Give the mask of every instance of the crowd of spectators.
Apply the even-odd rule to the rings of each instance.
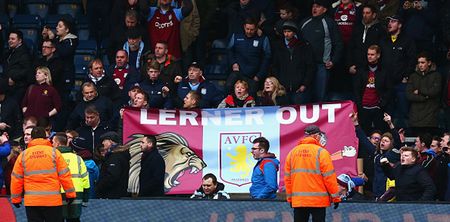
[[[27,129],[37,125],[46,128],[50,136],[52,132],[66,131],[69,138],[83,137],[82,146],[75,146],[73,150],[86,160],[104,157],[101,135],[109,131],[121,132],[123,124],[122,118],[124,107],[171,109],[242,107],[286,105],[343,100],[354,100],[359,118],[353,118],[360,141],[370,139],[370,143],[360,142],[366,156],[361,157],[367,162],[373,162],[364,167],[364,176],[375,185],[365,187],[378,198],[386,191],[385,178],[380,161],[393,148],[400,149],[403,136],[418,136],[416,147],[423,158],[434,158],[436,162],[448,163],[448,132],[450,125],[449,62],[450,58],[450,2],[441,0],[364,0],[360,1],[344,0],[333,2],[326,0],[230,0],[226,1],[208,0],[117,0],[112,1],[85,1],[84,12],[89,18],[90,38],[100,44],[107,42],[104,57],[91,60],[87,66],[87,72],[79,87],[75,86],[75,51],[79,43],[73,19],[62,17],[55,27],[43,26],[37,47],[40,52],[32,55],[21,31],[0,29],[0,46],[3,71],[0,76],[0,133],[7,136],[13,148],[5,162],[14,163],[14,155],[27,147]],[[213,49],[223,50],[227,63],[222,71],[227,74],[222,88],[207,78],[214,77],[205,71],[211,61],[207,59]],[[9,1],[0,1],[0,12],[6,12],[5,8]],[[431,138],[435,138],[437,148],[430,152]],[[383,120],[386,115],[393,118],[387,125]],[[86,164],[89,172],[95,172],[95,167]],[[123,140],[114,139],[113,149]],[[431,174],[436,183],[442,177]],[[395,172],[385,173],[394,179]],[[8,143],[2,136],[1,144]],[[446,181],[444,186],[443,197],[447,188]],[[70,93],[76,87],[77,94]],[[389,144],[382,142],[387,137]]]

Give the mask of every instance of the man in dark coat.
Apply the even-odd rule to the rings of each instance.
[[[129,150],[125,147],[120,146],[118,143],[120,139],[118,133],[110,131],[102,135],[100,139],[103,145],[103,149],[100,153],[105,159],[100,170],[100,176],[95,188],[96,192],[98,198],[113,199],[118,199],[122,197],[127,197],[128,178],[129,170],[129,163],[130,157]]]
[[[4,70],[3,75],[6,80],[7,78],[9,89],[8,96],[16,101],[20,102],[25,94],[25,92],[29,84],[34,78],[34,74],[32,68],[32,62],[30,54],[28,49],[25,45],[23,41],[23,33],[20,31],[11,31],[9,35],[8,44],[9,48],[4,57],[3,58],[3,66]]]
[[[368,64],[363,67],[358,68],[355,76],[354,77],[354,95],[361,121],[361,126],[367,135],[368,134],[373,131],[372,126],[372,122],[376,129],[386,131],[387,127],[383,120],[387,105],[389,104],[391,88],[392,88],[388,73],[383,65],[379,61],[381,54],[380,46],[372,45],[366,50],[366,56]]]
[[[155,136],[147,135],[142,138],[140,145],[143,152],[141,162],[141,168],[139,176],[139,197],[151,197],[164,196],[164,187],[165,167],[165,163],[156,146],[157,142]]]
[[[436,72],[436,66],[427,54],[422,53],[418,55],[416,72],[412,73],[409,78],[406,89],[406,96],[410,103],[409,121],[409,125],[414,133],[418,134],[427,132],[434,133],[438,132],[438,115],[441,103],[441,90],[442,78],[440,73]]]
[[[91,82],[85,82],[81,87],[81,91],[83,96],[82,101],[79,102],[70,115],[67,124],[66,129],[75,129],[83,125],[84,120],[84,115],[85,109],[89,106],[95,106],[96,110],[99,112],[101,120],[105,121],[105,124],[109,126],[116,126],[114,117],[113,116],[113,106],[111,100],[106,97],[100,96],[98,95],[96,86]]]
[[[388,178],[395,179],[396,184],[395,189],[396,201],[430,201],[435,200],[436,189],[432,179],[428,173],[420,164],[416,163],[419,158],[419,152],[413,148],[409,147],[403,147],[401,150],[401,163],[393,168],[391,168],[388,163],[384,165],[383,170]]]
[[[397,121],[397,127],[403,128],[406,127],[406,123],[409,105],[406,96],[406,84],[410,75],[414,70],[416,59],[416,48],[414,42],[402,32],[402,19],[398,16],[391,16],[387,27],[388,35],[380,41],[380,46],[382,50],[382,56],[381,60],[384,67],[388,70],[394,89],[395,100],[394,105],[390,110],[395,110],[394,117]]]
[[[89,64],[89,73],[86,78],[84,82],[90,82],[94,83],[100,96],[108,97],[113,103],[115,107],[118,107],[121,101],[121,92],[117,84],[110,75],[106,75],[101,59],[93,59]]]
[[[7,97],[6,94],[7,84],[7,80],[0,78],[0,136],[5,132],[7,132],[10,138],[15,138],[20,136],[21,132],[20,123],[22,119],[22,113],[18,105],[14,100]]]
[[[310,96],[312,89],[312,84],[314,77],[314,62],[312,56],[312,49],[309,43],[298,35],[298,28],[294,21],[288,20],[282,24],[284,38],[275,43],[273,62],[273,73],[285,88],[288,95],[290,104],[302,104],[310,102]]]

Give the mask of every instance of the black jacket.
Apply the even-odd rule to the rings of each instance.
[[[390,168],[390,166],[386,165],[383,166],[383,169],[389,179],[395,179],[395,189],[396,199],[399,201],[431,201],[435,200],[436,189],[433,181],[426,170],[419,164],[415,164],[411,165],[398,165],[394,168]]]
[[[99,198],[116,199],[128,196],[127,191],[128,185],[129,169],[129,165],[130,155],[128,150],[123,150],[117,147],[112,152],[107,154],[104,162],[100,170],[100,174],[98,182],[95,188],[97,197]]]
[[[404,34],[400,33],[395,42],[393,43],[390,35],[381,40],[380,44],[381,50],[381,60],[383,65],[389,72],[391,77],[394,84],[400,83],[403,77],[409,77],[410,74],[414,72],[415,67],[416,63],[416,48],[414,42]]]
[[[84,113],[86,108],[91,105],[95,106],[100,115],[100,119],[107,125],[112,129],[113,129],[118,125],[114,123],[116,121],[113,117],[113,107],[112,103],[110,99],[102,96],[98,96],[92,100],[87,102],[83,100],[79,102],[70,115],[67,124],[66,129],[75,129],[83,125],[85,120],[84,119]]]
[[[66,87],[70,90],[73,85],[75,70],[74,59],[75,51],[78,45],[78,40],[77,36],[74,35],[69,33],[70,34],[66,35],[64,39],[60,41],[60,39],[58,35],[56,38],[56,52],[60,58],[63,62],[64,66],[64,77],[66,85]]]
[[[389,105],[390,98],[392,86],[392,82],[387,71],[382,64],[378,64],[378,68],[375,72],[375,88],[379,97],[380,101],[380,107],[383,108]],[[362,101],[365,89],[368,82],[369,67],[367,65],[359,69],[354,77],[354,91],[355,101],[359,108],[363,107],[362,106]]]
[[[65,95],[69,93],[65,88],[64,86],[65,82],[64,73],[65,65],[63,60],[56,54],[55,54],[48,60],[44,57],[40,57],[36,59],[35,63],[35,67],[41,66],[45,66],[48,67],[51,73],[53,87],[57,90],[59,95]]]
[[[83,148],[89,148],[92,154],[96,153],[94,152],[101,144],[100,136],[109,131],[110,131],[108,126],[107,126],[101,122],[100,122],[98,126],[94,129],[90,126],[83,124],[83,126],[79,127],[75,130],[79,135],[79,137],[82,137],[86,139],[86,142],[88,146]]]
[[[164,196],[164,188],[165,168],[165,164],[164,160],[155,147],[153,149],[147,152],[143,152],[141,162],[141,168],[139,176],[139,184],[140,182],[139,195],[141,197],[151,197]]]
[[[105,97],[109,98],[115,106],[116,107],[120,106],[121,100],[121,91],[119,87],[115,81],[113,80],[111,76],[105,74],[99,81],[95,80],[95,82],[94,83],[94,78],[96,78],[89,74],[88,75],[84,81],[85,82],[92,82],[96,86],[98,94]],[[82,99],[81,93],[79,99]]]
[[[20,109],[18,104],[12,99],[10,99],[6,97],[3,101],[0,101],[0,123],[3,122],[9,125],[11,127],[4,130],[0,130],[0,135],[4,133],[2,132],[7,132],[10,138],[15,138],[21,135],[22,130],[21,125],[22,117],[22,113]]]
[[[368,26],[364,42],[363,41],[363,37],[365,26],[362,22],[355,24],[352,34],[351,39],[348,46],[347,55],[347,66],[349,67],[355,64],[357,68],[362,67],[367,63],[367,50],[369,46],[374,45],[379,45],[380,41],[387,35],[384,27],[378,22],[373,23],[373,24]]]
[[[315,69],[314,63],[312,55],[312,48],[310,44],[303,39],[299,39],[299,41],[292,49],[288,49],[283,38],[275,44],[273,62],[273,73],[288,92],[295,92],[301,85],[305,85],[307,88],[311,87],[311,83],[313,79]]]
[[[32,63],[31,56],[27,47],[23,44],[18,47],[13,49],[9,49],[6,53],[4,57],[4,67],[3,75],[6,79],[11,78],[15,83],[11,90],[13,90],[16,88],[25,88],[33,81],[34,83],[34,75]]]

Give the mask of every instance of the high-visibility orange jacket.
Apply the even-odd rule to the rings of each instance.
[[[76,198],[75,190],[71,179],[71,175],[66,163],[60,152],[55,148],[53,148],[48,140],[44,139],[35,139],[30,142],[27,149],[22,152],[18,157],[13,168],[11,183],[11,203],[21,203],[23,195],[24,197],[24,206],[58,206],[62,205],[62,200],[60,190],[61,184],[66,192],[66,198]]]
[[[331,202],[339,202],[341,201],[339,196],[338,189],[337,179],[329,152],[325,149],[321,147],[319,141],[311,137],[303,138],[296,147],[290,151],[286,158],[285,167],[285,174],[284,178],[286,189],[287,201],[294,207],[329,207]]]

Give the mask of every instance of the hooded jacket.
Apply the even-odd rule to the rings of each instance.
[[[410,101],[410,105],[409,120],[410,127],[437,127],[438,123],[438,114],[440,106],[441,86],[441,75],[436,71],[436,67],[433,63],[429,71],[422,73],[416,67],[416,72],[411,74],[407,85],[406,92],[407,99]],[[416,90],[418,90],[418,94],[413,93]]]
[[[259,159],[253,169],[252,178],[251,177],[252,184],[250,188],[250,194],[252,198],[259,199],[276,199],[276,193],[278,189],[278,182],[277,171],[279,170],[279,166],[280,162],[273,153],[267,153],[263,158]]]

